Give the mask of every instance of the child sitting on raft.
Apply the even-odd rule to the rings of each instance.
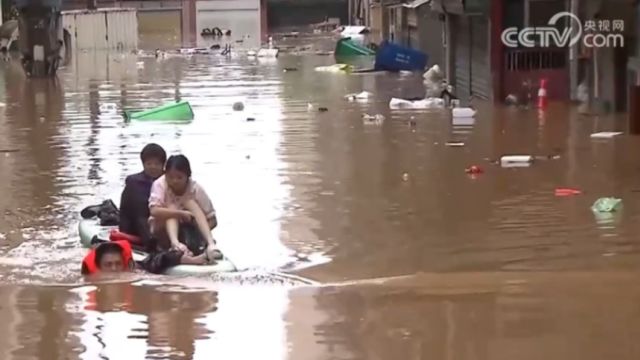
[[[148,221],[150,215],[149,212],[148,201],[152,185],[155,180],[162,176],[167,158],[165,150],[160,145],[153,143],[145,145],[140,154],[140,158],[143,166],[143,171],[126,177],[125,186],[121,195],[119,219],[119,230],[124,233],[135,236],[140,237],[142,242],[149,251],[154,250],[155,245],[150,233]]]
[[[154,181],[151,190],[149,201],[151,233],[159,240],[160,247],[165,249],[169,248],[183,253],[189,263],[198,264],[207,263],[222,258],[222,254],[216,247],[216,243],[210,231],[217,226],[217,220],[215,210],[211,201],[204,189],[191,178],[192,173],[189,160],[183,155],[173,155],[167,160],[164,175]],[[202,254],[194,254],[185,243],[179,240],[179,229],[180,225],[195,225],[202,239],[206,241],[206,248]]]

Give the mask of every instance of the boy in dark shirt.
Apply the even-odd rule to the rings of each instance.
[[[149,214],[149,209],[148,200],[153,182],[163,174],[165,162],[167,157],[164,149],[156,143],[150,143],[143,148],[140,155],[143,166],[143,171],[136,174],[130,175],[126,178],[125,187],[121,196],[119,230],[124,233],[140,237],[148,251],[156,248],[152,240],[148,222]]]

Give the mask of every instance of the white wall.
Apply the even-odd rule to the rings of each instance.
[[[71,36],[71,46],[74,53],[80,50],[96,50],[117,49],[120,47],[124,50],[136,49],[138,45],[138,28],[136,10],[119,8],[115,9],[106,9],[89,10],[63,11],[63,29],[68,31]]]
[[[217,1],[196,1],[196,31],[198,35],[197,46],[209,46],[215,43],[220,43],[231,42],[235,48],[251,48],[260,46],[261,40],[261,25],[260,0],[221,0]],[[216,39],[213,37],[202,37],[200,34],[204,28],[213,28],[217,27],[223,30],[230,29],[232,34],[230,39]],[[242,44],[234,42],[240,39],[244,39]]]

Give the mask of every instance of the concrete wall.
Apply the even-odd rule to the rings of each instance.
[[[445,52],[443,40],[444,32],[444,22],[439,20],[438,14],[430,10],[429,6],[424,5],[414,10],[416,11],[419,36],[419,50],[421,50],[428,54],[429,58],[429,67],[437,63],[444,71],[445,67]]]
[[[592,51],[590,56],[583,64],[582,73],[588,73],[587,79],[592,96],[601,100],[608,104],[612,110],[626,107],[626,90],[616,91],[620,89],[626,89],[627,84],[622,84],[618,79],[622,77],[621,71],[626,73],[626,65],[616,63],[616,48],[599,48]],[[611,20],[624,20],[625,47],[618,56],[624,56],[625,52],[630,50],[630,46],[634,41],[632,37],[636,36],[637,23],[633,13],[634,0],[584,0],[580,1],[581,17],[586,20],[591,20],[595,18],[597,13],[601,19]],[[594,64],[594,55],[597,60],[597,65]],[[596,84],[596,72],[598,76]],[[583,79],[579,77],[578,81]]]
[[[348,4],[347,0],[325,0],[327,1],[313,0],[300,1],[294,0],[287,0],[277,1],[268,1],[268,23],[270,28],[307,25],[324,21],[328,17],[340,18],[341,24],[348,24]]]
[[[81,10],[65,11],[62,18],[63,28],[71,35],[71,48],[74,53],[80,50],[96,50],[117,49],[128,50],[138,48],[138,23],[135,9],[105,8],[107,9],[89,10]]]
[[[378,3],[371,5],[370,12],[370,38],[374,43],[379,43],[385,38],[384,34],[383,29],[385,29],[386,23],[384,20],[383,15],[384,14],[383,7]]]

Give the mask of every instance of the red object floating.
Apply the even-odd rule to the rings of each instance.
[[[568,188],[557,188],[555,191],[555,196],[568,196],[579,195],[583,193],[580,190]]]
[[[484,172],[482,168],[478,167],[480,166],[473,165],[465,170],[466,173],[469,174],[481,174]]]

